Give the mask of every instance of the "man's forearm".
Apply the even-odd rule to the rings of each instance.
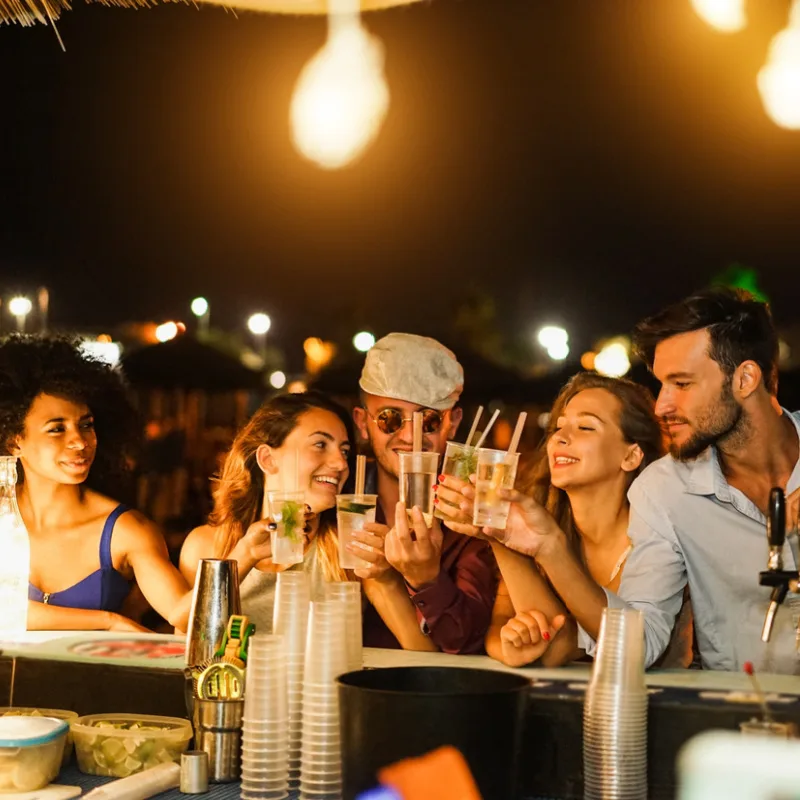
[[[423,651],[435,651],[439,648],[421,631],[416,610],[410,599],[402,577],[392,570],[393,573],[379,579],[366,579],[361,583],[364,592],[388,628],[398,641],[403,649]]]
[[[544,570],[553,586],[573,616],[589,635],[597,640],[603,611],[607,605],[607,598],[603,590],[586,571],[564,541],[537,554],[537,561]]]

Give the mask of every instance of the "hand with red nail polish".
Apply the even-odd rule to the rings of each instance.
[[[535,662],[544,654],[566,622],[566,616],[562,614],[555,617],[550,622],[541,611],[532,610],[518,613],[503,626],[500,632],[502,662],[513,667],[520,667]]]

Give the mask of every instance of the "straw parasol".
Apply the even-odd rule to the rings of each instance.
[[[55,21],[60,15],[61,11],[70,9],[70,0],[0,0],[0,23],[15,22],[27,26],[38,22],[46,24]],[[329,9],[328,0],[197,0],[197,2],[245,11],[301,15],[311,15],[326,14]],[[418,2],[421,0],[360,0],[361,12],[373,11]],[[148,7],[154,4],[151,0],[97,0],[107,5],[134,8]],[[188,4],[196,5],[196,0],[183,0]],[[182,0],[167,0],[177,2]]]

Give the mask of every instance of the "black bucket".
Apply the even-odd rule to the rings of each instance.
[[[461,668],[397,667],[348,673],[339,677],[343,787],[343,800],[353,800],[359,793],[376,786],[378,769],[405,758],[419,756],[444,745],[452,745],[464,754],[484,800],[514,800],[516,794],[519,751],[529,679],[519,675],[498,671]]]

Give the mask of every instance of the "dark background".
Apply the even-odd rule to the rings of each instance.
[[[365,16],[366,25],[384,41],[391,107],[379,139],[358,164],[329,173],[301,159],[290,142],[289,102],[299,71],[324,42],[325,21],[169,5],[137,11],[77,3],[58,22],[66,53],[46,26],[0,28],[0,69],[4,78],[0,113],[0,288],[5,292],[50,286],[53,322],[62,325],[110,325],[123,319],[187,319],[190,298],[202,293],[212,301],[212,324],[241,328],[249,312],[263,309],[273,316],[271,339],[299,357],[302,338],[312,335],[344,340],[364,326],[380,334],[398,328],[447,337],[453,313],[471,297],[496,299],[494,323],[505,335],[529,340],[541,323],[560,322],[570,329],[574,348],[629,329],[638,318],[704,284],[733,261],[755,268],[780,323],[790,322],[800,298],[796,258],[800,238],[800,134],[775,127],[763,110],[755,82],[771,39],[786,23],[789,0],[750,2],[750,27],[735,36],[716,33],[696,16],[687,0],[438,0]]]

